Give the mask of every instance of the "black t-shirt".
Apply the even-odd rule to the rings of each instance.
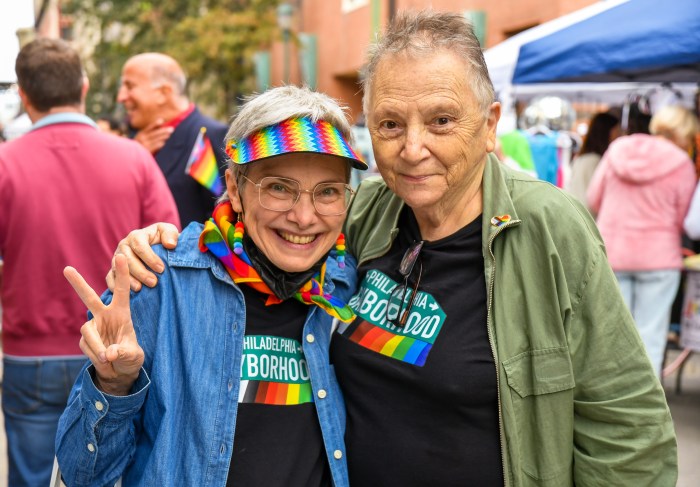
[[[265,307],[266,296],[246,285],[242,285],[247,311],[241,375],[241,385],[232,457],[226,487],[253,486],[267,487],[274,486],[323,487],[331,485],[331,478],[309,379],[309,371],[302,352],[301,341],[303,328],[309,307],[294,299],[289,299],[279,304]]]
[[[411,210],[407,208],[401,215],[399,234],[387,255],[359,267],[361,287],[350,303],[358,317],[351,325],[338,327],[331,344],[331,356],[346,402],[348,417],[346,436],[350,482],[356,486],[378,485],[382,486],[469,485],[484,487],[504,485],[499,432],[496,371],[486,327],[487,310],[480,217],[454,234],[438,241],[425,242],[409,280],[412,289],[423,265],[419,288],[408,321],[403,329],[387,323],[385,317],[387,299],[396,284],[404,283],[397,269],[406,249],[421,236]]]

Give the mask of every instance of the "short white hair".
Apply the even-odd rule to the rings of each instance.
[[[266,127],[271,126],[292,118],[309,118],[313,122],[324,120],[338,129],[346,140],[350,141],[352,136],[351,127],[346,114],[347,108],[341,105],[328,95],[310,90],[308,87],[299,87],[290,85],[273,88],[260,94],[255,94],[247,98],[239,111],[232,121],[225,139],[226,143],[232,140],[239,141],[252,134]]]
[[[254,94],[247,98],[232,121],[224,142],[227,147],[231,141],[238,142],[268,126],[272,126],[293,118],[307,118],[314,122],[323,120],[334,126],[346,140],[349,144],[353,144],[352,129],[346,113],[347,107],[340,105],[336,100],[325,94],[313,91],[307,87],[301,87],[291,85],[273,88],[259,94]],[[237,180],[239,173],[245,174],[251,164],[239,165],[229,159],[228,164]],[[225,191],[218,201],[227,201],[228,197]],[[346,178],[349,180],[351,166],[348,164]]]
[[[491,105],[495,100],[495,94],[480,44],[471,25],[465,17],[457,13],[423,10],[416,12],[400,12],[386,29],[385,33],[369,48],[367,64],[364,69],[362,84],[364,92],[363,103],[364,113],[368,113],[372,85],[379,64],[383,58],[406,52],[411,55],[429,55],[439,49],[446,49],[463,59],[467,66],[469,77],[468,82],[484,116],[488,116]]]

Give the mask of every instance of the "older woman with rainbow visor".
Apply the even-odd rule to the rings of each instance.
[[[100,298],[72,267],[64,273],[93,316],[82,328],[81,348],[90,359],[76,382],[60,423],[56,442],[58,462],[67,485],[112,485],[121,477],[125,485],[223,485],[347,486],[347,467],[343,438],[345,418],[341,395],[327,355],[333,319],[349,322],[356,317],[346,303],[357,284],[353,265],[345,266],[345,245],[341,229],[353,191],[348,184],[351,168],[367,169],[349,144],[351,130],[343,111],[329,96],[290,86],[273,89],[250,99],[233,121],[226,139],[229,167],[226,171],[226,191],[208,222],[190,224],[182,233],[176,250],[154,249],[166,265],[158,286],[130,296],[127,259],[117,256],[115,289]]]

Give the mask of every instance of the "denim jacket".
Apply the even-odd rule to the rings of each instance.
[[[223,266],[212,254],[199,252],[197,244],[202,225],[193,222],[181,234],[177,248],[171,251],[158,246],[153,249],[167,264],[157,286],[131,295],[131,313],[138,340],[145,353],[145,362],[129,396],[119,397],[107,395],[97,389],[92,380],[92,365],[88,362],[77,380],[59,424],[56,441],[57,459],[66,484],[72,486],[111,486],[121,476],[125,485],[174,485],[225,486],[232,452],[238,405],[241,365],[246,312],[243,296]],[[311,306],[303,331],[303,346],[328,461],[335,487],[348,486],[344,443],[345,411],[340,390],[328,356],[332,318],[317,306]],[[348,300],[356,285],[355,263],[348,257],[345,270],[340,270],[333,259],[328,260],[325,289],[341,299]],[[102,298],[107,304],[113,297],[108,291]]]

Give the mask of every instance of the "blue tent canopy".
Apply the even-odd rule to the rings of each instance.
[[[513,84],[579,82],[621,82],[628,81],[651,82],[700,82],[700,2],[696,0],[669,0],[663,3],[656,0],[630,0],[549,35],[521,46],[513,78]]]

